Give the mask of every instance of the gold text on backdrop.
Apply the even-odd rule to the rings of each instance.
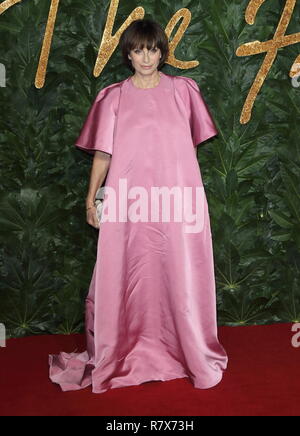
[[[296,0],[287,0],[280,20],[273,39],[265,42],[255,41],[244,44],[239,47],[236,52],[237,56],[248,56],[266,52],[267,54],[255,79],[246,99],[242,112],[240,120],[241,124],[246,124],[251,118],[252,109],[258,94],[263,85],[270,70],[276,58],[279,49],[300,42],[300,33],[285,35],[285,33],[290,22],[296,4]],[[259,9],[266,0],[250,0],[250,1],[246,10],[246,22],[250,25],[254,24]],[[289,74],[292,78],[300,73],[299,69],[297,67],[300,62],[300,55],[299,55],[293,65]]]
[[[284,9],[273,39],[265,42],[261,42],[257,40],[241,45],[236,52],[236,56],[248,56],[263,53],[267,53],[260,69],[255,79],[249,92],[243,107],[240,119],[240,124],[247,124],[251,118],[252,110],[256,99],[276,58],[279,49],[300,42],[300,33],[284,35],[290,22],[296,4],[296,0],[287,0]],[[145,15],[145,9],[142,7],[135,8],[118,30],[112,35],[113,29],[120,0],[111,0],[107,18],[98,54],[93,73],[95,77],[99,76],[108,62],[118,45],[121,35],[132,22],[138,19],[143,19]],[[167,25],[165,30],[169,39],[170,51],[166,63],[180,69],[189,69],[199,66],[199,61],[183,61],[176,59],[174,53],[191,21],[191,13],[187,8],[182,8],[175,13]],[[35,87],[40,88],[44,87],[47,68],[51,46],[59,4],[59,0],[51,0],[50,9],[38,65],[35,81]],[[258,11],[266,0],[250,0],[245,15],[246,22],[250,25],[254,24]],[[14,5],[23,1],[21,0],[5,0],[0,5],[0,15]],[[289,75],[292,79],[300,74],[300,54],[291,68]],[[171,41],[170,38],[173,31],[180,19],[183,19],[175,35]]]
[[[98,77],[102,71],[117,47],[122,34],[131,23],[133,21],[144,18],[145,14],[144,8],[140,7],[135,8],[134,10],[114,35],[112,33],[120,0],[111,0],[106,23],[94,70],[94,76]],[[169,22],[165,30],[169,40],[172,32],[180,19],[183,19],[173,39],[170,43],[170,51],[169,56],[166,62],[178,68],[185,69],[193,68],[199,65],[199,61],[181,61],[177,59],[174,54],[176,48],[183,37],[185,32],[188,27],[191,20],[191,12],[187,9],[183,8],[176,12]],[[35,81],[35,86],[41,89],[44,85],[51,46],[60,0],[51,0],[51,2],[45,34],[43,42],[37,71]],[[23,0],[6,0],[0,4],[0,15],[17,3]]]

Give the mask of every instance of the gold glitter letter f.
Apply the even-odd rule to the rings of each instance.
[[[237,56],[247,56],[266,52],[267,54],[250,90],[243,108],[240,120],[241,124],[246,124],[250,119],[253,106],[257,96],[276,58],[279,47],[280,48],[294,44],[300,41],[300,33],[289,35],[284,35],[290,22],[292,14],[297,0],[286,0],[286,4],[276,31],[273,40],[264,42],[256,41],[244,44],[238,48],[236,52]],[[249,4],[246,11],[246,22],[251,25],[253,25],[258,11],[265,0],[250,0]],[[292,78],[293,66],[290,74]]]

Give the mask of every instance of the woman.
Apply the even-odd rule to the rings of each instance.
[[[97,189],[101,186],[106,176],[105,191],[108,195],[103,204],[103,210],[109,210],[109,220],[101,216],[97,256],[86,304],[86,326],[87,350],[81,353],[49,355],[50,379],[60,385],[63,391],[80,389],[92,385],[93,393],[100,393],[112,388],[136,385],[153,380],[165,380],[188,377],[195,388],[207,389],[219,383],[227,366],[228,358],[217,337],[216,303],[212,241],[207,203],[198,162],[195,153],[198,145],[218,133],[196,82],[188,77],[167,75],[160,71],[168,55],[168,39],[163,29],[152,20],[137,20],[132,23],[122,35],[120,43],[125,62],[134,74],[122,81],[105,87],[98,94],[89,112],[75,145],[94,155],[89,191],[86,201],[88,223],[99,228],[94,201]],[[184,187],[197,188],[196,198],[183,205],[186,211],[190,208],[201,218],[195,226],[183,224],[183,220],[157,219],[158,202],[150,195],[154,186],[182,193]],[[138,210],[144,210],[151,209],[151,217],[139,220]],[[183,202],[176,204],[172,212],[179,212]],[[141,193],[137,208],[136,192]],[[162,206],[169,211],[167,199]]]

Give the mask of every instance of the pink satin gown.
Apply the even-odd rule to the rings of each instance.
[[[91,385],[93,393],[102,393],[109,389],[141,384],[146,381],[159,380],[164,381],[187,376],[195,388],[207,389],[219,384],[228,363],[228,357],[217,336],[216,292],[211,227],[205,192],[201,198],[203,229],[197,232],[185,232],[181,222],[117,220],[113,222],[103,221],[99,231],[97,257],[86,302],[86,351],[49,355],[50,379],[65,391],[78,390]],[[98,150],[111,154],[111,161],[105,185],[119,194],[119,179],[126,179],[127,191],[136,186],[144,188],[149,197],[151,187],[196,187],[204,189],[200,169],[195,153],[195,147],[218,132],[197,83],[193,79],[183,76],[173,76],[162,73],[159,85],[153,88],[141,89],[133,84],[131,77],[103,88],[98,94],[88,114],[75,145],[93,155]],[[193,212],[196,208],[194,191],[193,198]]]

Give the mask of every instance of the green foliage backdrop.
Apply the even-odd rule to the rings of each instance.
[[[34,82],[50,1],[24,0],[0,16],[0,61],[6,68],[6,87],[1,88],[0,143],[1,176],[0,259],[1,283],[0,322],[5,323],[10,337],[38,334],[84,332],[84,304],[96,256],[97,231],[85,222],[85,202],[92,157],[73,146],[88,110],[98,91],[105,86],[125,78],[131,73],[122,66],[119,50],[115,52],[99,78],[93,77],[93,70],[109,7],[109,1],[64,0],[60,5],[45,84],[42,89],[35,88]],[[251,121],[245,125],[240,124],[239,119],[245,99],[266,54],[242,58],[236,56],[235,51],[241,44],[255,40],[265,41],[273,38],[285,1],[276,0],[268,1],[261,8],[254,27],[245,22],[244,15],[248,0],[145,1],[121,0],[113,32],[120,26],[135,7],[144,6],[147,18],[154,18],[165,27],[174,13],[182,7],[190,8],[193,19],[175,54],[179,60],[200,60],[199,68],[182,71],[166,64],[163,71],[168,74],[189,76],[197,81],[210,108],[220,133],[218,137],[198,147],[198,158],[209,203],[215,256],[219,325],[266,324],[276,322],[295,322],[300,320],[299,266],[300,224],[299,166],[300,162],[299,124],[300,90],[292,86],[288,73],[300,50],[299,44],[280,49],[276,60],[256,101]],[[287,34],[300,32],[299,3],[288,28]]]

